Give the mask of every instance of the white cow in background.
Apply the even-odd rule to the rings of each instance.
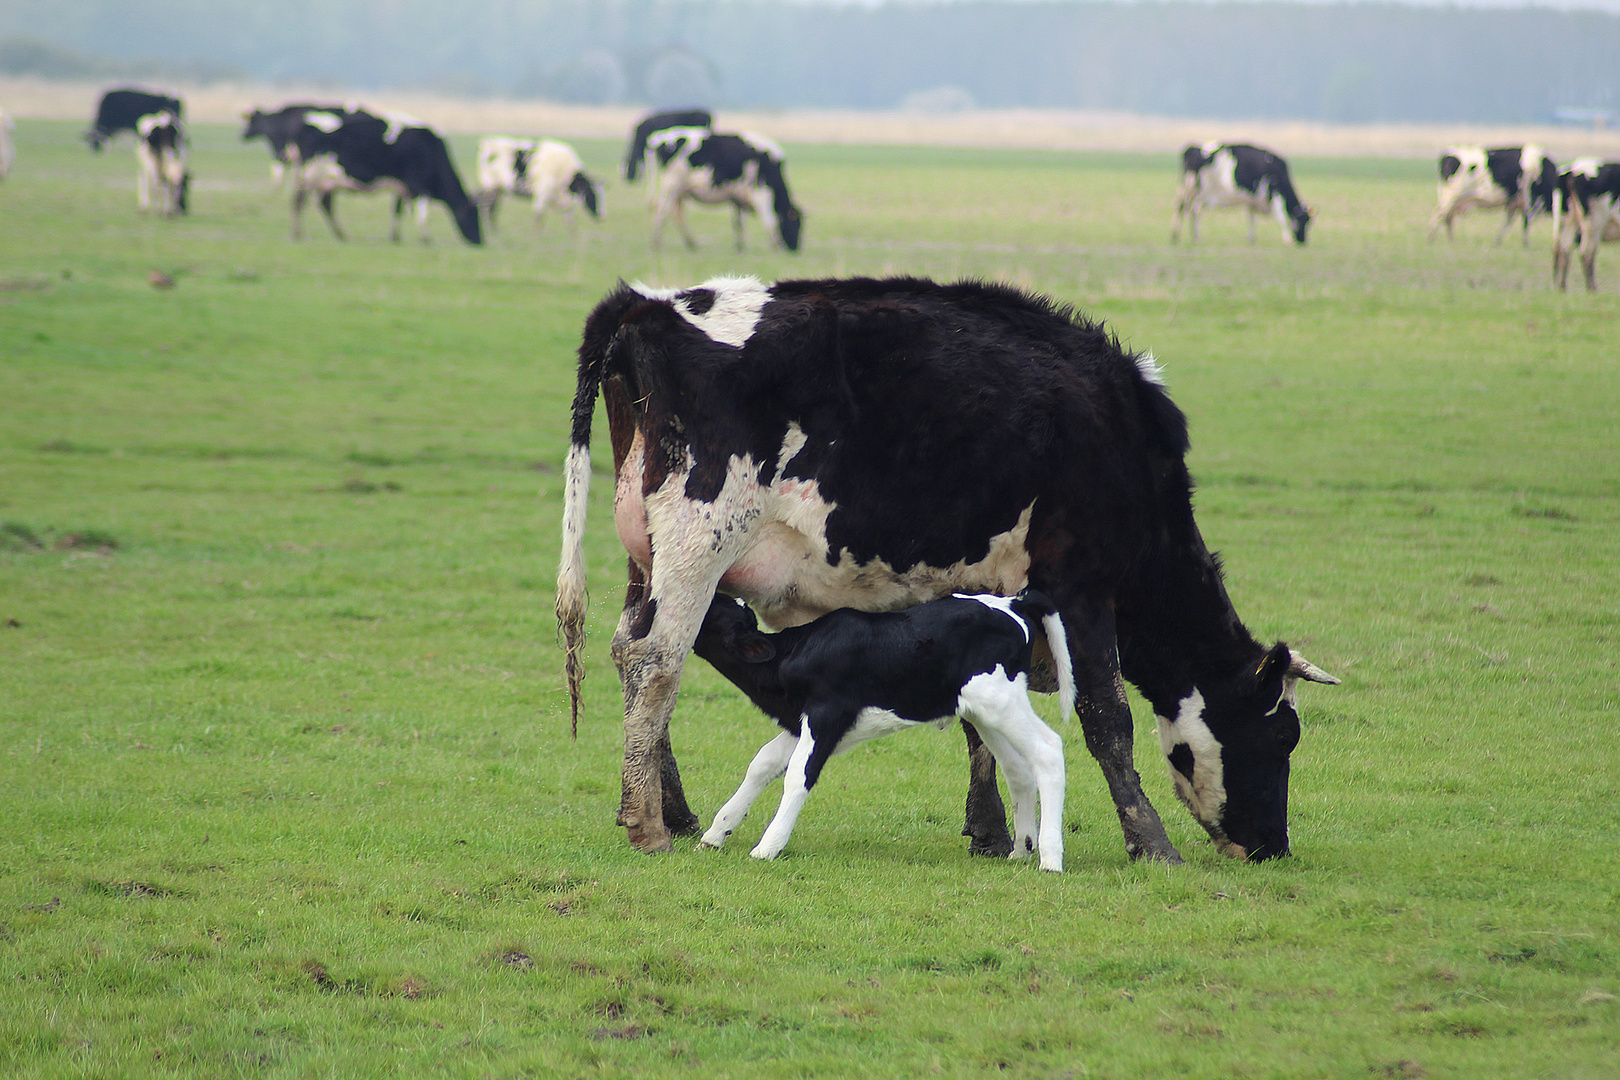
[[[504,194],[533,199],[536,224],[540,224],[546,210],[555,207],[566,213],[570,229],[576,228],[575,211],[582,206],[592,218],[601,219],[601,188],[584,171],[582,161],[572,147],[557,141],[491,136],[480,140],[478,154],[479,202],[486,207],[492,231],[500,198]]]
[[[137,140],[135,150],[138,164],[137,187],[138,206],[142,210],[152,210],[163,215],[172,215],[186,212],[189,177],[186,170],[186,139],[177,116],[165,110],[141,117],[136,125]]]

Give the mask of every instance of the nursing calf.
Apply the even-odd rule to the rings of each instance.
[[[785,848],[798,816],[828,759],[859,744],[921,723],[943,727],[956,716],[973,725],[1005,771],[1014,802],[1014,845],[1010,857],[1023,858],[1038,850],[1042,870],[1062,870],[1062,810],[1065,779],[1062,740],[1030,707],[1027,684],[1033,645],[1032,623],[1041,623],[1057,665],[1063,715],[1067,717],[1074,696],[1063,625],[1052,600],[1036,592],[1011,598],[958,594],[900,611],[875,614],[846,608],[774,634],[761,633],[753,613],[740,600],[716,595],[699,630],[693,650],[740,688],[784,730],[757,752],[739,789],[717,814],[701,843],[714,849],[723,845],[768,783],[785,777],[780,808],[751,855],[771,860]]]

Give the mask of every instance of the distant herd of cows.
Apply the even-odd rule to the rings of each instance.
[[[356,106],[300,103],[248,114],[243,139],[264,138],[270,146],[277,182],[292,176],[292,234],[300,236],[303,206],[314,195],[334,235],[344,238],[332,205],[337,192],[385,191],[396,196],[392,239],[408,202],[423,228],[431,200],[445,203],[467,243],[480,244],[505,195],[530,199],[537,222],[551,208],[567,214],[571,227],[577,210],[601,217],[603,187],[586,173],[576,151],[559,141],[490,136],[479,140],[477,188],[464,188],[442,135],[415,118]],[[743,247],[743,214],[754,214],[775,246],[797,251],[804,217],[789,193],[782,148],[760,134],[717,132],[707,109],[650,114],[633,131],[622,171],[628,181],[649,174],[655,247],[671,215],[688,247],[696,247],[683,215],[687,201],[733,207],[736,246]],[[1443,225],[1450,238],[1455,218],[1474,207],[1504,209],[1498,244],[1516,219],[1522,222],[1526,246],[1531,221],[1545,213],[1554,221],[1553,279],[1564,289],[1574,254],[1579,251],[1588,290],[1595,289],[1595,263],[1601,242],[1620,240],[1620,163],[1584,156],[1563,169],[1535,146],[1448,148],[1439,159],[1439,201],[1428,228],[1432,240]],[[1208,208],[1246,207],[1252,241],[1257,214],[1274,216],[1286,241],[1304,245],[1313,214],[1294,189],[1286,160],[1258,146],[1211,142],[1185,147],[1171,240],[1178,241],[1184,220],[1195,242],[1199,215]],[[182,102],[174,96],[135,89],[115,89],[104,94],[86,139],[97,151],[119,132],[136,136],[138,204],[161,215],[186,213],[190,186]],[[0,110],[0,178],[13,165],[12,121]]]

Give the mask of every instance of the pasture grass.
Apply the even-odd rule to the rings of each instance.
[[[1286,248],[1269,222],[1249,246],[1240,214],[1210,215],[1198,246],[1167,244],[1175,158],[879,147],[790,147],[790,178],[809,217],[801,255],[731,251],[725,214],[693,211],[702,250],[648,249],[644,189],[612,183],[606,222],[536,232],[513,204],[486,249],[465,248],[435,207],[431,243],[389,244],[383,199],[339,198],[351,242],[338,245],[314,216],[295,245],[263,149],[220,127],[193,132],[194,216],[165,222],[136,214],[128,141],[93,156],[72,125],[21,121],[17,169],[0,192],[0,961],[0,1069],[8,1076],[870,1076],[1602,1078],[1620,1076],[1620,755],[1614,750],[1620,501],[1615,265],[1602,258],[1599,296],[1550,292],[1547,226],[1495,248],[1495,216],[1465,219],[1455,244],[1425,242],[1431,166],[1412,161],[1296,161],[1296,183],[1320,214],[1307,249]],[[1067,873],[968,858],[959,832],[964,775],[960,739],[917,734],[874,743],[829,769],[783,858],[763,865],[746,856],[774,805],[770,793],[725,851],[639,857],[618,830],[619,694],[607,648],[623,577],[601,445],[588,536],[594,617],[581,734],[571,742],[551,610],[574,347],[585,312],[620,277],[677,285],[720,273],[984,275],[1040,289],[1108,321],[1129,347],[1155,351],[1193,425],[1200,522],[1255,633],[1288,640],[1345,683],[1303,690],[1305,738],[1294,759],[1293,859],[1251,867],[1218,859],[1172,796],[1147,712],[1137,701],[1138,765],[1187,866],[1130,865],[1105,791],[1070,725]],[[725,682],[692,664],[673,733],[694,808],[712,815],[770,729]],[[609,178],[619,146],[585,142],[586,164]]]

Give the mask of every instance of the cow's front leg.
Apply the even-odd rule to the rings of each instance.
[[[1077,689],[1076,709],[1088,749],[1102,770],[1120,820],[1128,855],[1133,859],[1149,859],[1178,864],[1183,861],[1141,785],[1133,757],[1134,736],[1131,713],[1119,667],[1115,622],[1111,609],[1070,604],[1063,609]]]
[[[1012,838],[1007,826],[1005,808],[998,789],[995,759],[972,724],[962,720],[962,727],[966,737],[970,771],[963,835],[970,837],[969,854],[1002,858],[1008,856],[1013,850]]]

